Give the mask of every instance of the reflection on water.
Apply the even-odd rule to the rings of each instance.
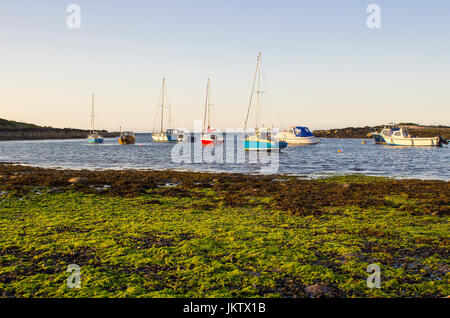
[[[441,148],[401,148],[375,145],[372,140],[363,145],[359,139],[321,139],[321,143],[311,146],[291,146],[280,153],[278,172],[285,174],[302,175],[311,177],[332,174],[348,174],[361,173],[369,175],[389,176],[405,178],[413,178],[450,180],[450,173],[448,169],[450,150],[448,146]],[[222,164],[212,163],[176,163],[171,160],[171,150],[174,144],[152,142],[149,134],[136,134],[136,145],[119,145],[116,138],[106,138],[104,144],[96,145],[90,145],[84,140],[5,141],[0,143],[0,161],[18,162],[35,166],[83,169],[122,169],[126,168],[143,169],[170,169],[200,171],[236,172],[249,173],[260,173],[260,164],[254,163],[226,163]]]

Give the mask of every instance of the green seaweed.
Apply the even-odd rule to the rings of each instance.
[[[420,210],[421,206],[407,196],[395,195],[383,197],[387,204],[379,206],[326,206],[320,215],[295,215],[279,208],[271,195],[243,196],[240,202],[229,193],[208,188],[196,188],[180,191],[153,189],[134,197],[109,196],[72,190],[53,192],[44,187],[37,191],[22,195],[11,192],[0,197],[0,296],[5,297],[307,297],[306,287],[316,284],[326,285],[327,297],[443,297],[449,295],[448,215],[434,215],[415,213],[400,207],[410,206]],[[374,263],[381,267],[381,289],[370,289],[366,286],[367,266]],[[69,275],[66,271],[68,264],[78,264],[81,269],[81,289],[69,289],[65,282]],[[370,178],[348,176],[332,178],[326,182],[375,182]]]

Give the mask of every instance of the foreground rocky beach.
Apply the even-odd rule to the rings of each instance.
[[[237,174],[164,171],[85,171],[45,169],[2,163],[0,170],[0,297],[445,297],[449,296],[449,246],[450,182],[428,180],[401,180],[353,175],[310,180],[286,176],[256,176]],[[69,289],[65,281],[70,274],[65,271],[70,263],[79,265],[81,272],[81,289]],[[381,288],[368,288],[366,281],[370,274],[366,271],[369,264],[377,264],[381,271]]]

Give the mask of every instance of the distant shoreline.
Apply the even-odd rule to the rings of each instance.
[[[82,129],[70,128],[62,128],[44,127],[31,124],[6,120],[0,118],[0,141],[29,140],[62,139],[85,139],[91,131]],[[319,130],[313,130],[314,135],[319,138],[346,138],[367,139],[371,138],[370,134],[376,131],[380,131],[384,126],[378,126],[353,127]],[[450,126],[425,126],[411,123],[402,125],[408,128],[411,134],[418,137],[433,137],[440,134],[444,139],[450,140]],[[120,136],[120,132],[109,132],[105,130],[97,130],[97,132],[106,138],[111,137],[116,137]]]
[[[28,140],[34,140],[57,139],[80,139],[87,138],[89,131],[87,130],[76,129],[66,128],[61,129],[59,128],[32,127],[28,128],[0,128],[0,141]],[[103,130],[96,131],[105,138],[112,137],[117,137],[121,134],[118,132],[110,132]]]
[[[314,130],[313,132],[316,137],[323,138],[350,138],[367,139],[371,139],[371,133],[376,131],[380,131],[384,126],[366,126],[364,127],[350,127],[338,129],[318,130]],[[415,124],[407,124],[399,126],[407,127],[409,131],[413,136],[420,137],[434,137],[438,135],[442,136],[445,139],[450,140],[450,127],[446,126],[423,126]]]

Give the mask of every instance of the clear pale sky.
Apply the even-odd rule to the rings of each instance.
[[[389,122],[410,121],[426,124],[450,124],[450,0],[421,1],[297,0],[256,0],[156,0],[152,1],[82,0],[0,0],[0,118],[59,127],[90,128],[90,94],[96,93],[96,125],[98,129],[118,130],[119,126],[134,131],[150,131],[154,126],[156,106],[159,102],[162,77],[167,77],[168,94],[175,126],[191,128],[193,119],[202,119],[206,79],[211,78],[215,127],[243,127],[257,54],[262,51],[265,88],[265,104],[270,106],[273,123],[280,128],[293,124],[306,125],[313,129],[373,125]],[[366,27],[367,5],[375,3],[381,7],[381,29],[371,29]],[[66,8],[71,2],[81,6],[81,29],[68,29]]]

